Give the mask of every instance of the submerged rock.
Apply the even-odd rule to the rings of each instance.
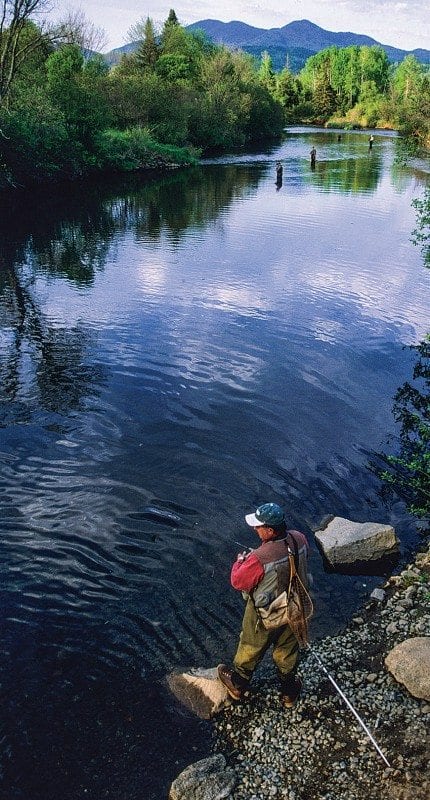
[[[226,767],[226,762],[222,753],[217,755],[204,759],[188,766],[172,783],[169,794],[169,800],[228,800],[232,798],[232,794],[236,781],[236,775],[233,769]]]
[[[408,639],[395,646],[388,654],[385,659],[385,663],[388,669],[393,676],[399,683],[403,684],[406,688],[414,697],[430,701],[430,637],[425,636],[423,637],[416,637]]]
[[[352,521],[339,517],[335,517],[328,522],[325,528],[315,531],[315,537],[317,542],[330,564],[335,567],[349,565],[362,562],[377,561],[398,551],[399,542],[394,529],[391,525],[370,522],[360,523]]]
[[[168,676],[167,681],[170,689],[177,698],[188,708],[201,718],[209,719],[231,702],[227,690],[217,677],[217,668],[204,669],[196,668],[186,672],[172,673]]]

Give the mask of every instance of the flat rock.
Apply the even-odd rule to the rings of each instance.
[[[194,668],[187,671],[178,673],[174,672],[167,677],[167,682],[171,691],[183,704],[201,718],[208,719],[231,703],[227,690],[218,678],[216,667],[211,669]]]
[[[413,637],[402,642],[394,647],[385,658],[385,665],[396,680],[403,685],[414,697],[430,701],[430,637]]]
[[[236,781],[236,775],[233,769],[226,767],[226,762],[222,753],[199,761],[187,767],[172,783],[169,794],[169,800],[228,800],[232,798],[232,794]]]
[[[386,524],[370,522],[362,523],[352,521],[339,517],[335,517],[328,522],[325,528],[316,531],[315,536],[316,540],[330,564],[335,567],[349,565],[362,562],[376,561],[396,553],[399,546],[399,542],[393,527]]]

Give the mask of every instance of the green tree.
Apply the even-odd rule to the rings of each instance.
[[[372,82],[379,93],[382,94],[386,92],[388,87],[389,81],[390,66],[387,54],[381,46],[362,46],[359,51],[360,75],[360,94],[365,83]]]
[[[178,23],[170,22],[167,27],[167,31],[162,37],[161,53],[156,65],[157,73],[167,81],[185,80],[193,83],[198,80],[202,60],[207,53],[207,42],[200,36],[186,30]]]
[[[31,17],[37,12],[42,10],[47,4],[46,0],[1,0],[0,5],[0,105],[6,103],[12,86],[19,70],[28,57],[29,53],[45,45],[45,36],[41,29],[31,23]]]
[[[143,36],[135,55],[137,66],[142,69],[152,69],[154,68],[159,56],[159,47],[153,22],[151,18],[147,17],[143,27]]]
[[[0,111],[0,124],[3,134],[1,142],[0,187],[5,184],[24,186],[41,179],[50,180],[61,177],[75,177],[77,172],[77,161],[72,143],[62,113],[51,104],[43,88],[32,86],[26,96],[23,90],[20,96],[20,103],[3,114]]]
[[[336,108],[336,94],[332,86],[330,81],[329,62],[326,62],[323,69],[320,69],[315,84],[313,95],[313,103],[316,113],[319,117],[326,118],[330,117]]]
[[[424,66],[418,63],[414,56],[407,56],[396,69],[393,75],[391,85],[390,111],[394,122],[405,138],[405,146],[409,152],[414,153],[422,149],[430,149],[430,74]]]
[[[167,52],[169,48],[169,43],[170,37],[174,34],[176,29],[180,27],[178,19],[176,14],[174,10],[170,9],[168,16],[164,23],[163,28],[161,35],[161,48],[163,52]]]
[[[106,99],[99,90],[100,82],[95,80],[95,72],[101,80],[100,62],[89,62],[84,68],[84,59],[80,48],[76,45],[65,45],[50,55],[46,63],[48,95],[53,106],[61,112],[70,135],[77,146],[83,148],[82,153],[85,161],[92,149],[92,144],[95,136],[110,120]]]
[[[397,101],[403,102],[408,100],[420,92],[421,87],[425,74],[425,69],[423,65],[419,63],[414,55],[407,55],[395,70],[392,81],[392,87],[396,103]]]
[[[263,51],[261,58],[261,62],[258,74],[260,82],[271,94],[275,94],[276,88],[276,82],[272,59],[270,55],[267,51]]]
[[[299,87],[297,79],[287,66],[277,75],[275,95],[285,108],[289,108],[297,102],[299,98]]]

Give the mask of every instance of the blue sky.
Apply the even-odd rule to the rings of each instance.
[[[165,2],[133,0],[86,0],[82,2],[71,0],[54,0],[55,10],[51,12],[51,18],[59,17],[66,9],[81,9],[92,23],[105,30],[107,38],[106,50],[122,45],[127,41],[127,32],[134,23],[148,16],[161,25],[167,16],[170,8],[174,8],[182,25],[209,18],[225,21],[239,20],[254,26],[263,28],[280,27],[294,20],[308,19],[324,28],[334,31],[351,31],[371,36],[378,41],[408,50],[420,47],[430,50],[430,29],[428,0],[292,0],[286,3],[281,0],[267,0],[266,4],[254,0],[218,0],[214,2],[207,0],[169,0]]]

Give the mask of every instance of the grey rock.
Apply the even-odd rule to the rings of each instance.
[[[169,800],[229,800],[232,796],[232,792],[236,782],[236,773],[230,768],[226,767],[226,762],[222,753],[217,755],[204,759],[188,766],[172,783],[169,794]]]
[[[382,601],[385,599],[386,593],[382,588],[375,588],[371,593],[370,597],[375,600]]]
[[[325,556],[332,566],[349,565],[358,562],[366,562],[378,560],[397,551],[399,546],[399,541],[393,527],[389,525],[369,522],[365,523],[354,522],[340,517],[336,517],[328,523],[324,530],[315,532],[315,538]]]
[[[410,693],[415,697],[430,701],[430,637],[415,637],[406,640],[397,645],[388,654],[385,660],[387,668],[396,680],[405,686]]]

